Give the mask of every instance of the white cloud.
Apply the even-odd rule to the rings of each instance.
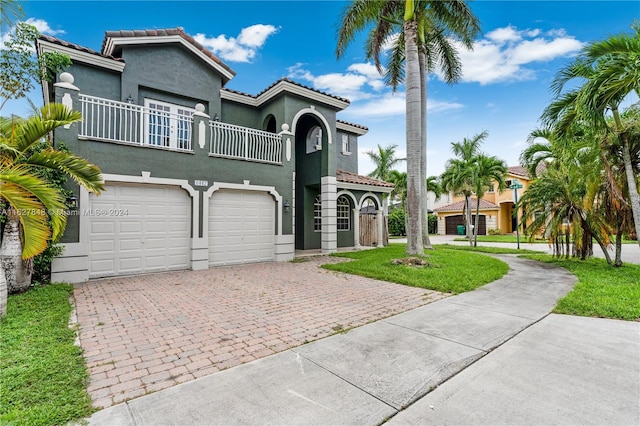
[[[54,36],[59,34],[63,34],[66,32],[63,30],[56,30],[52,29],[47,21],[41,19],[33,18],[28,18],[25,22],[30,25],[32,25],[42,34]]]
[[[47,21],[40,19],[34,18],[30,18],[23,22],[35,27],[39,33],[52,36],[65,33],[65,31],[60,29],[59,30],[55,30],[51,28]],[[6,32],[0,34],[0,50],[5,49],[5,43],[8,41],[15,30],[15,25]],[[35,49],[32,48],[31,51],[35,52]]]
[[[383,95],[367,101],[358,105],[353,105],[344,113],[358,118],[367,117],[387,117],[399,115],[404,115],[406,110],[406,100],[404,91],[403,92],[387,93]],[[427,111],[433,113],[462,108],[464,106],[458,103],[438,101],[428,97],[427,104]]]
[[[583,43],[570,36],[562,29],[554,29],[544,33],[539,29],[518,30],[515,26],[509,26],[490,31],[484,38],[475,42],[473,51],[469,51],[459,45],[459,51],[463,72],[462,81],[479,83],[483,85],[501,82],[518,81],[534,79],[536,75],[534,70],[530,66],[538,62],[544,62],[574,55],[583,47]]]
[[[250,62],[255,56],[259,48],[263,46],[269,36],[276,33],[279,29],[271,25],[257,24],[242,29],[237,38],[227,36],[223,34],[213,37],[207,37],[205,34],[199,33],[194,36],[195,40],[223,59],[232,62]]]
[[[241,45],[258,48],[262,46],[265,42],[268,37],[278,31],[278,29],[271,25],[258,24],[242,29],[238,37],[238,41]]]
[[[305,64],[297,63],[287,69],[289,78],[306,81],[310,83],[313,88],[320,90],[355,101],[369,98],[373,95],[365,91],[365,87],[368,86],[376,91],[379,91],[384,88],[384,84],[374,65],[367,63],[357,63],[349,66],[346,73],[329,73],[316,76],[304,68]]]
[[[518,41],[522,39],[522,35],[518,32],[516,28],[510,25],[503,28],[499,28],[492,31],[486,34],[486,39],[493,41],[497,43],[502,44],[509,42],[513,42]]]

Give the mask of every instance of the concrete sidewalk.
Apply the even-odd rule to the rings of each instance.
[[[624,244],[621,253],[621,259],[623,263],[640,264],[640,247],[635,244]],[[521,237],[520,249],[525,250],[539,251],[548,254],[553,254],[553,249],[548,243],[529,243],[527,238]],[[455,239],[461,237],[456,235],[433,235],[429,237],[432,244],[443,244],[460,245],[469,246],[469,241],[455,241]],[[517,243],[506,243],[478,242],[478,246],[497,247],[517,249]],[[595,257],[604,259],[605,257],[600,246],[594,243],[593,249]],[[407,243],[406,238],[396,238],[390,240],[390,243]],[[609,249],[609,253],[612,259],[615,258],[615,249],[612,245]]]
[[[628,423],[638,416],[639,323],[548,315],[558,299],[568,292],[576,279],[563,269],[506,255],[499,255],[512,268],[506,276],[475,291],[448,298],[362,327],[114,406],[94,414],[88,423],[92,425],[149,425],[286,424],[379,424],[390,418],[399,423],[493,423]],[[505,416],[494,416],[496,401],[511,402]],[[579,321],[600,321],[594,332],[577,333],[584,328]],[[594,396],[609,406],[599,411],[582,405],[594,403]],[[547,416],[533,416],[537,403],[541,410],[550,410]],[[460,396],[461,403],[446,402],[450,395]],[[530,401],[520,412],[515,401]],[[434,410],[433,398],[445,408]],[[475,403],[471,409],[465,405],[468,401]],[[430,418],[436,411],[444,416]]]

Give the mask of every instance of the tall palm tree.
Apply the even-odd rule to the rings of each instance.
[[[590,43],[581,51],[576,60],[560,71],[554,80],[552,86],[558,98],[544,112],[542,118],[545,123],[553,126],[558,133],[566,133],[573,122],[578,119],[584,120],[594,127],[617,135],[620,142],[631,207],[635,224],[636,234],[640,234],[640,199],[637,180],[633,170],[628,129],[621,118],[620,105],[632,91],[640,97],[640,62],[637,58],[640,51],[640,23],[635,22],[631,33],[611,36],[605,40]],[[565,90],[567,83],[583,82],[578,87]],[[613,120],[607,119],[609,110]]]
[[[7,215],[0,253],[0,316],[6,315],[6,302],[7,286],[20,290],[28,286],[31,282],[17,282],[19,278],[16,268],[20,268],[22,260],[28,260],[45,250],[49,241],[56,241],[61,236],[66,224],[66,202],[60,192],[47,183],[43,176],[44,171],[52,169],[60,170],[90,191],[98,193],[103,189],[103,180],[99,169],[85,160],[72,154],[54,149],[44,138],[57,127],[81,121],[81,114],[59,104],[50,104],[41,108],[38,113],[26,119],[13,118],[0,118],[0,204],[6,207]]]
[[[480,154],[475,158],[474,173],[474,191],[477,197],[475,223],[474,228],[474,241],[473,245],[477,247],[477,235],[479,227],[479,217],[480,203],[486,192],[490,188],[496,183],[498,192],[501,192],[506,189],[506,182],[505,177],[508,169],[506,163],[494,156],[489,156],[485,154]]]
[[[366,154],[372,160],[375,165],[375,169],[368,176],[385,181],[389,179],[390,173],[396,165],[405,160],[404,158],[397,158],[396,153],[397,145],[391,145],[384,148],[377,144],[377,151],[367,151]]]
[[[414,254],[422,251],[422,245],[430,246],[427,229],[420,230],[426,222],[426,192],[422,183],[426,178],[426,73],[434,70],[435,64],[441,64],[446,76],[460,74],[459,62],[450,39],[457,38],[470,48],[474,37],[479,33],[478,21],[463,0],[445,1],[406,0],[405,2],[356,0],[344,10],[338,37],[337,56],[341,56],[356,33],[369,26],[374,25],[366,44],[367,57],[374,59],[381,74],[380,54],[392,35],[398,32],[394,47],[391,52],[386,80],[394,89],[400,82],[405,81],[407,109],[407,140],[409,187],[408,191],[410,224],[408,231],[407,253]],[[419,113],[410,109],[420,107]],[[422,244],[417,244],[422,233]]]

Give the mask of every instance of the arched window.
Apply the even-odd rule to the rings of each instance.
[[[321,232],[322,227],[321,223],[322,217],[322,208],[321,197],[322,196],[318,195],[315,197],[314,204],[314,231],[317,232]]]
[[[315,126],[311,128],[307,134],[306,143],[306,154],[311,153],[322,149],[322,128],[318,126]]]
[[[341,195],[337,200],[337,231],[346,231],[350,230],[350,225],[351,211],[350,213],[351,208],[349,200],[346,195]]]

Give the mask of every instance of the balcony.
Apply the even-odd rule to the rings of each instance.
[[[195,137],[193,123],[195,109],[150,100],[143,106],[80,94],[79,101],[83,120],[80,125],[78,139],[92,140],[182,152],[193,152],[194,141]],[[282,138],[277,134],[216,121],[209,121],[209,156],[280,165],[282,161]]]

